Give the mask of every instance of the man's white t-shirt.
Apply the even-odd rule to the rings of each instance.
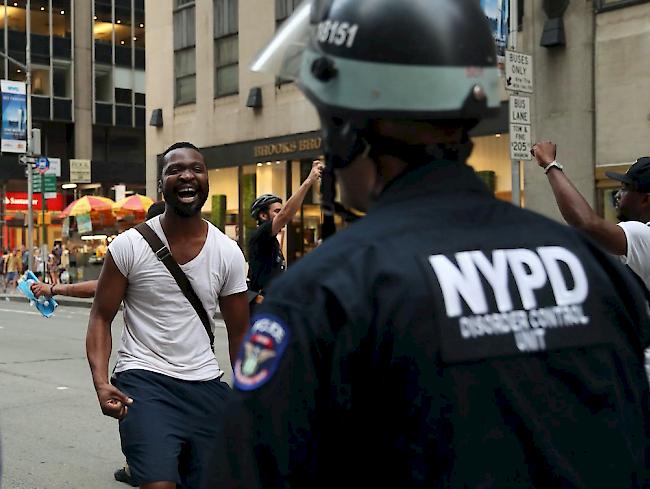
[[[129,280],[124,299],[123,315],[125,324],[117,357],[115,372],[137,369],[148,370],[183,380],[202,381],[218,378],[223,374],[211,349],[208,335],[198,315],[162,262],[157,259],[150,247],[138,231],[130,229],[116,238],[109,246],[110,253],[118,269]],[[204,306],[214,328],[213,318],[217,312],[218,298],[246,291],[247,287],[244,257],[237,244],[208,222],[208,233],[204,246],[196,257],[181,267]],[[165,244],[169,247],[158,216],[146,222]]]
[[[643,281],[647,289],[650,291],[650,223],[645,224],[638,221],[628,221],[618,223],[625,233],[627,241],[627,252],[625,256],[620,256],[621,261],[629,266]]]

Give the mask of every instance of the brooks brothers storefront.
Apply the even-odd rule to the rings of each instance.
[[[209,171],[210,196],[203,209],[204,216],[220,228],[230,237],[238,242],[246,254],[248,238],[257,225],[248,212],[255,197],[265,193],[273,193],[284,199],[296,192],[309,173],[313,160],[322,158],[322,142],[320,130],[287,136],[202,148]],[[510,183],[508,147],[508,137],[490,128],[489,134],[473,138],[475,146],[470,161],[498,197],[508,200],[510,196]],[[308,194],[300,211],[286,229],[286,235],[279,236],[289,265],[316,247],[321,239],[320,187],[315,184]],[[342,220],[337,216],[337,227],[343,226]]]
[[[201,148],[209,170],[210,195],[203,209],[204,216],[225,232],[228,236],[237,241],[246,254],[248,238],[257,225],[250,215],[250,206],[257,196],[266,193],[276,194],[285,200],[295,192],[310,172],[313,160],[322,157],[322,141],[319,131],[282,137]],[[306,197],[301,210],[287,227],[285,234],[279,237],[289,264],[316,247],[320,238],[321,217],[320,206],[320,189],[315,184]]]

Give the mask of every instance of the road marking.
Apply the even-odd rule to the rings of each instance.
[[[58,390],[68,390],[69,388],[64,386],[60,386],[55,388]]]
[[[24,314],[42,316],[39,312],[28,311],[24,311],[15,309],[6,309],[0,308],[0,312],[6,312]]]

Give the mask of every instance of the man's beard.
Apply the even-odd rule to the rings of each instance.
[[[173,211],[176,215],[182,218],[190,218],[195,216],[200,213],[203,206],[207,200],[208,196],[207,192],[203,194],[199,192],[197,200],[188,204],[183,203],[179,201],[173,191],[164,195],[166,203]]]

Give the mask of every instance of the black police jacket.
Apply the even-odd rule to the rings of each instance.
[[[650,342],[648,308],[638,283],[618,264],[579,232],[494,198],[467,165],[439,161],[408,172],[390,185],[366,217],[323,244],[278,280],[256,316],[234,368],[235,392],[226,412],[218,487],[281,487],[574,488],[644,487],[648,460],[648,385],[643,366],[643,348]]]

